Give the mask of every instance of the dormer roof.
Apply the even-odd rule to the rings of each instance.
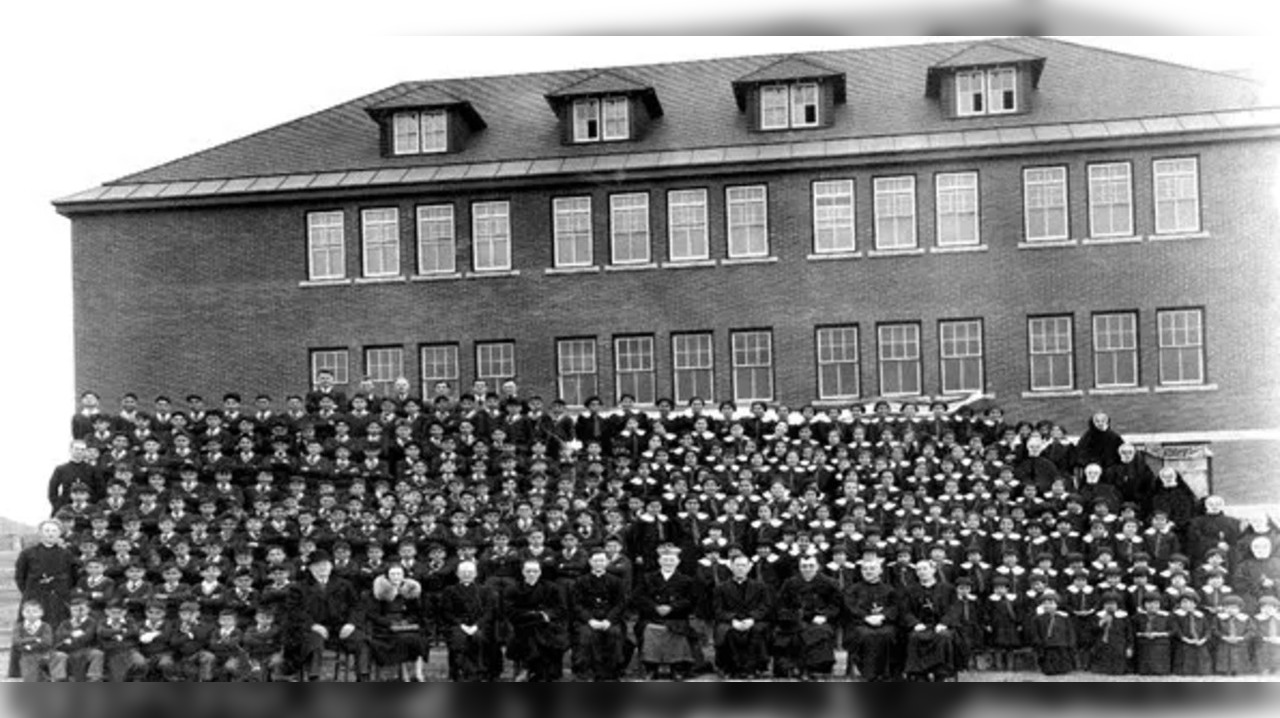
[[[1045,57],[1010,48],[995,42],[983,42],[971,45],[929,67],[927,79],[926,96],[933,98],[939,97],[942,78],[960,69],[1006,65],[1024,66],[1030,69],[1033,88],[1038,88],[1039,82],[1045,63]]]
[[[471,103],[436,86],[425,84],[409,90],[397,96],[366,107],[366,112],[376,121],[380,121],[390,114],[402,111],[428,109],[454,109],[467,123],[470,128],[475,131],[485,128],[487,124]]]
[[[638,97],[644,104],[651,118],[662,117],[663,109],[654,88],[615,71],[599,71],[572,82],[546,94],[546,98],[552,109],[558,112],[565,103],[577,98],[594,96],[621,95]]]
[[[831,82],[834,89],[834,100],[838,105],[847,101],[847,87],[845,74],[822,65],[806,57],[793,55],[782,58],[739,78],[732,83],[736,101],[740,110],[745,112],[750,88],[765,84],[784,82],[823,80]]]

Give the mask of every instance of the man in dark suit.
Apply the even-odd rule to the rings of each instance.
[[[327,551],[317,549],[308,561],[308,574],[295,584],[287,596],[285,614],[289,623],[286,651],[294,651],[293,663],[305,668],[309,680],[318,680],[325,646],[340,647],[355,656],[357,677],[361,682],[367,680],[369,675],[369,651],[367,639],[362,629],[364,610],[363,603],[351,583],[344,579],[332,575],[333,563]]]
[[[333,399],[335,411],[342,412],[346,410],[347,402],[345,394],[334,386],[334,374],[328,370],[320,370],[317,374],[317,384],[315,388],[306,394],[305,405],[308,413],[314,414],[319,411],[321,399],[327,396]]]
[[[95,468],[87,459],[87,449],[85,441],[78,439],[71,441],[69,461],[56,467],[50,479],[48,490],[48,497],[51,507],[51,516],[71,501],[70,492],[72,485],[81,484],[90,489],[90,500],[95,502],[101,499],[104,487],[100,486]]]
[[[747,678],[763,674],[769,663],[767,639],[769,635],[768,621],[773,609],[773,598],[769,589],[763,582],[750,577],[753,564],[748,556],[737,550],[730,563],[733,578],[716,586],[713,596],[713,615],[715,623],[716,662],[720,671],[730,678]]]

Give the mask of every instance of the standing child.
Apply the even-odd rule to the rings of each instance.
[[[1257,670],[1264,674],[1273,674],[1280,670],[1280,599],[1273,596],[1264,596],[1259,599],[1259,612],[1254,618],[1255,648],[1254,652]]]
[[[1102,594],[1099,608],[1092,622],[1093,637],[1090,652],[1089,669],[1093,672],[1105,675],[1123,675],[1129,673],[1131,660],[1133,656],[1133,623],[1130,615],[1123,607],[1123,600],[1119,594],[1114,592],[1107,592]],[[1158,595],[1154,600],[1158,602]]]
[[[1239,595],[1229,595],[1224,598],[1222,608],[1211,621],[1214,626],[1213,631],[1217,638],[1213,648],[1214,672],[1220,675],[1234,676],[1249,673],[1251,669],[1249,652],[1250,648],[1249,644],[1254,628],[1247,614],[1244,613],[1244,601]]]
[[[21,617],[14,628],[12,640],[14,650],[18,657],[20,675],[23,682],[42,682],[46,670],[50,681],[65,681],[66,657],[54,650],[54,637],[53,628],[43,620],[44,610],[41,604],[32,598],[22,602],[20,613]]]
[[[1141,597],[1141,607],[1137,614],[1135,624],[1135,645],[1136,671],[1139,675],[1169,675],[1172,665],[1171,646],[1172,624],[1171,615],[1161,608],[1162,597],[1155,593],[1148,593]]]
[[[1188,589],[1181,597],[1178,608],[1173,611],[1172,622],[1172,630],[1174,639],[1173,650],[1173,672],[1177,675],[1198,676],[1212,673],[1212,657],[1208,645],[1211,638],[1213,628],[1207,616],[1198,609],[1199,597],[1193,589]]]
[[[992,581],[992,593],[986,602],[985,621],[987,632],[987,645],[992,650],[993,669],[998,670],[1010,670],[1012,652],[1022,647],[1023,612],[1019,596],[1011,590],[1011,581],[1007,576],[997,575]]]
[[[1062,675],[1071,672],[1075,667],[1076,638],[1071,615],[1058,609],[1058,594],[1052,590],[1046,590],[1039,596],[1039,605],[1030,623],[1031,633],[1031,642],[1037,649],[1040,668],[1045,675]]]

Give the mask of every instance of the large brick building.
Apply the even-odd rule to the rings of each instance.
[[[586,395],[657,397],[845,403],[875,398],[991,396],[1014,417],[1058,419],[1078,432],[1090,411],[1109,411],[1122,431],[1194,473],[1212,467],[1216,487],[1239,501],[1261,501],[1276,494],[1279,313],[1276,163],[1280,112],[1258,107],[1258,88],[1248,80],[1047,39],[1023,38],[402,84],[55,202],[72,223],[78,384],[104,393],[300,391],[320,366],[335,370],[340,382],[408,376],[418,385],[518,376],[523,390],[580,402]]]

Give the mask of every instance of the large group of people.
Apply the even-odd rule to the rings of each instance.
[[[111,413],[88,391],[71,421],[71,458],[49,480],[50,519],[40,526],[40,541],[21,552],[15,573],[24,600],[14,630],[12,671],[26,680],[320,680],[332,664],[357,680],[424,681],[433,650],[447,655],[447,678],[455,681],[681,679],[714,672],[728,679],[832,679],[841,651],[845,675],[857,680],[949,680],[972,669],[1193,675],[1274,672],[1280,667],[1280,559],[1272,555],[1276,525],[1229,517],[1219,496],[1199,497],[1171,467],[1157,468],[1097,413],[1079,427],[1011,420],[995,404],[890,402],[823,407],[658,402],[644,411],[626,394],[610,409],[593,396],[578,410],[522,393],[512,380],[493,390],[480,380],[463,394],[441,382],[420,398],[400,379],[383,394],[368,382],[349,397],[323,370],[311,391],[283,399],[226,393],[215,407],[193,394],[181,406],[161,395],[145,407],[129,393]]]

